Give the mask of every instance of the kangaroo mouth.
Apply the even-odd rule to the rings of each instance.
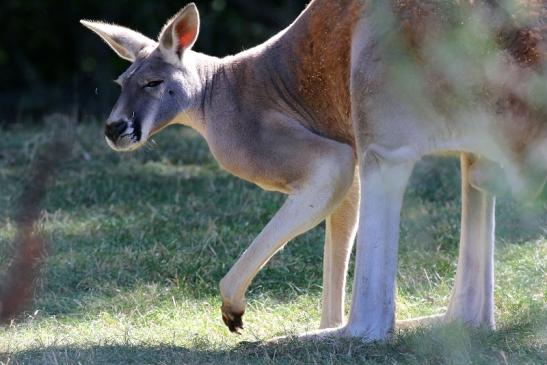
[[[114,150],[119,152],[132,151],[138,148],[144,144],[142,140],[142,126],[141,122],[137,120],[133,120],[129,125],[125,131],[121,134],[114,140],[109,135],[105,136],[108,145]]]
[[[132,123],[133,133],[132,132],[132,136],[138,143],[141,139],[142,135],[142,124],[139,119],[135,119]]]

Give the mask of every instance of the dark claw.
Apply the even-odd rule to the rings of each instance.
[[[221,307],[222,317],[223,321],[232,333],[241,334],[240,331],[244,329],[242,319],[244,312],[232,312],[229,307],[227,309],[224,305]]]

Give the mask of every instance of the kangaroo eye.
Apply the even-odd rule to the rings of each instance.
[[[156,87],[162,83],[163,83],[163,80],[153,80],[155,81],[151,81],[144,85],[144,87],[148,87],[152,88]]]

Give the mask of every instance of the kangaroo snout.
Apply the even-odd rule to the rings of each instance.
[[[105,127],[105,136],[113,142],[116,142],[121,135],[126,131],[128,127],[128,123],[127,122],[122,120],[122,121],[107,122],[107,123]]]
[[[117,151],[130,151],[139,147],[144,143],[141,139],[142,135],[141,123],[138,119],[134,117],[130,120],[124,117],[111,119],[107,120],[104,131],[107,143],[111,148]]]

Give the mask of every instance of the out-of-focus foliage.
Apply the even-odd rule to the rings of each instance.
[[[69,1],[53,0],[3,0],[0,4],[0,80],[0,124],[25,120],[53,111],[76,111],[80,114],[107,112],[118,91],[111,80],[126,67],[126,62],[118,59],[98,37],[82,27],[78,22],[81,18],[113,22],[135,29],[155,39],[164,22],[189,1],[119,0],[114,1],[94,0],[73,0]],[[195,50],[219,56],[237,52],[261,42],[293,21],[306,4],[307,0],[196,0],[202,19],[201,32]]]

